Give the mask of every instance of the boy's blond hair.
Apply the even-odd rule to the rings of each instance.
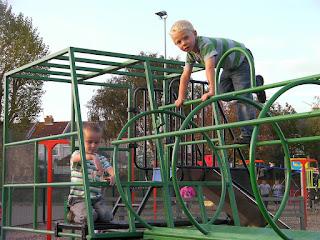
[[[97,133],[102,133],[102,130],[98,123],[92,122],[88,122],[84,124],[83,127],[83,131],[89,131]]]
[[[180,20],[176,22],[175,22],[171,28],[170,33],[171,36],[182,31],[187,31],[192,33],[194,30],[193,26],[189,21],[185,20]]]

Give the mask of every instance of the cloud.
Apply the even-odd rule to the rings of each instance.
[[[281,81],[299,78],[314,75],[320,74],[319,69],[319,60],[316,58],[311,56],[309,57],[303,57],[299,58],[291,59],[278,60],[276,59],[272,61],[271,60],[257,61],[255,62],[256,68],[256,72],[264,75],[268,75],[272,79],[276,79],[271,82]]]
[[[319,45],[320,40],[320,36],[319,35],[317,42],[316,43],[312,45],[312,48],[316,51],[314,53],[318,56],[318,60],[320,56],[320,43]]]
[[[256,37],[256,38],[246,40],[245,45],[249,47],[250,48],[261,49],[261,46],[267,46],[269,50],[270,49],[279,49],[284,48],[286,43],[283,41],[278,40],[273,38],[269,39],[271,38]]]
[[[288,59],[280,61],[279,64],[282,69],[291,73],[291,74],[295,74],[298,76],[306,76],[316,74],[320,73],[319,72],[319,65],[315,63],[317,62],[316,59],[303,57],[303,58],[292,59]]]
[[[10,6],[14,5],[15,1],[16,0],[7,0],[8,6],[9,6],[12,5]]]

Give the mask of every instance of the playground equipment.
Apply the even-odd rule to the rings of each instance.
[[[196,105],[187,116],[171,110],[175,108],[174,104],[169,104],[168,86],[170,80],[180,76],[184,62],[173,61],[148,57],[123,54],[70,47],[59,52],[9,72],[5,76],[4,140],[3,145],[2,203],[3,211],[1,230],[1,239],[6,239],[6,230],[31,232],[42,234],[82,238],[82,234],[66,233],[61,231],[41,230],[37,228],[36,213],[32,229],[28,228],[11,226],[10,220],[7,216],[11,210],[11,189],[16,188],[32,188],[34,193],[34,209],[37,205],[37,193],[40,188],[70,186],[75,184],[70,182],[58,183],[38,183],[36,171],[32,182],[24,183],[13,183],[7,178],[8,162],[7,152],[11,147],[23,144],[34,144],[37,156],[37,145],[40,141],[50,140],[69,137],[71,144],[71,152],[75,149],[75,138],[78,138],[82,163],[86,161],[85,157],[78,85],[109,86],[127,88],[129,97],[128,110],[128,121],[119,134],[117,140],[113,142],[114,148],[113,162],[116,176],[116,185],[122,201],[127,208],[128,221],[127,225],[129,232],[106,232],[97,234],[94,232],[95,226],[92,219],[90,195],[88,191],[90,185],[99,183],[90,183],[85,174],[83,185],[85,189],[85,195],[88,219],[87,230],[84,234],[86,239],[105,238],[105,239],[120,238],[184,239],[295,239],[320,239],[320,233],[285,229],[280,229],[277,222],[286,204],[290,188],[291,168],[286,173],[286,186],[284,196],[279,209],[274,217],[270,216],[265,207],[260,196],[256,180],[255,163],[255,147],[273,144],[279,144],[284,148],[286,165],[290,166],[290,154],[287,145],[291,143],[320,140],[320,136],[313,136],[304,138],[286,139],[276,122],[280,121],[320,116],[320,111],[293,114],[273,117],[268,114],[270,107],[282,94],[294,87],[305,84],[320,84],[320,74],[257,87],[255,85],[255,74],[252,58],[248,52],[239,48],[232,49],[223,56],[217,66],[216,85],[216,94],[204,103],[199,99],[185,102],[184,105]],[[29,79],[39,81],[49,81],[72,84],[71,128],[71,133],[24,141],[16,142],[9,142],[8,131],[9,83],[13,79]],[[249,166],[251,184],[255,200],[268,228],[251,228],[242,226],[238,200],[232,180],[226,149],[242,149],[249,145],[227,145],[224,139],[223,130],[246,125],[255,125],[250,145]],[[128,181],[120,181],[118,161],[118,152],[121,151],[120,144],[131,144],[131,148],[144,141],[154,141],[156,146],[156,163],[159,162],[161,181],[132,181],[132,166],[128,163]],[[198,144],[206,144],[215,156],[218,164],[220,179],[192,179],[187,173],[186,180],[180,180],[177,166],[181,169],[188,169],[178,162],[181,146],[193,146]],[[218,94],[218,76],[224,59],[236,50],[243,53],[249,61],[251,69],[251,88],[223,94]],[[165,221],[165,226],[158,227],[144,219],[133,208],[131,193],[133,187],[159,188],[164,205]],[[147,85],[149,104],[149,110],[132,117],[132,87],[128,86],[88,81],[105,74],[112,74],[145,77]],[[219,101],[236,100],[247,102],[261,111],[257,119],[246,121],[221,124],[219,109]],[[179,191],[180,187],[186,185],[196,186],[202,222],[196,220],[185,206]],[[217,211],[209,221],[205,211],[204,195],[210,193],[209,189],[214,186],[218,186],[221,190]],[[175,222],[171,209],[172,204],[170,197],[172,188],[174,189],[178,202],[192,226],[180,228]],[[281,87],[263,107],[251,100],[238,95],[273,88]],[[153,131],[144,136],[132,137],[134,124],[146,116],[152,118]],[[260,125],[270,122],[279,136],[279,140],[274,140],[261,142],[257,141]],[[199,126],[196,122],[194,116],[211,104],[214,116],[214,124],[207,126]],[[235,226],[212,225],[222,210],[227,200]],[[159,79],[163,80],[162,106],[158,107],[155,98],[155,90],[153,84],[153,79]],[[180,122],[178,130],[169,129],[169,120],[173,118]],[[166,63],[169,68],[152,67],[151,62]],[[182,141],[183,136],[199,134],[201,139],[186,138]],[[205,69],[200,65],[195,65],[193,72]],[[208,131],[216,133],[216,137],[210,139]],[[86,164],[82,164],[84,172],[87,173]],[[35,157],[34,168],[37,168],[37,158]],[[212,168],[205,165],[203,160],[203,169]],[[190,168],[202,168],[194,165]],[[143,231],[136,229],[141,226]]]
[[[302,184],[301,191],[302,189],[301,194],[304,198],[305,200],[305,210],[307,207],[307,195],[306,178],[306,164],[309,162],[316,162],[316,160],[314,159],[298,158],[294,158],[290,160],[294,163],[293,164],[296,162],[300,163],[300,164],[302,167],[301,171],[302,173],[301,182]],[[306,215],[306,226],[307,224],[307,213]]]
[[[48,159],[47,178],[47,183],[51,183],[53,182],[52,175],[53,175],[52,172],[53,165],[52,164],[52,151],[54,147],[58,144],[70,144],[70,142],[66,140],[47,140],[45,141],[40,141],[39,144],[43,144],[48,150]],[[52,226],[52,187],[48,187],[47,190],[47,230],[51,230]],[[47,235],[47,240],[51,240],[51,235]]]

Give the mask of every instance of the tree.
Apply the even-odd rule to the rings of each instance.
[[[104,136],[107,139],[111,139],[117,137],[118,134],[127,121],[127,115],[128,99],[127,90],[123,88],[109,87],[104,87],[97,89],[95,94],[87,104],[88,110],[88,119],[96,121],[105,121],[106,128],[106,132]],[[109,83],[124,85],[131,85],[134,91],[140,87],[146,87],[146,80],[144,77],[128,76],[114,76],[106,81]],[[143,104],[143,97],[137,97],[137,103],[135,107],[135,112],[138,113],[145,111]],[[162,80],[153,79],[154,88],[162,89]],[[127,71],[139,73],[144,73],[144,69],[131,69],[130,67]],[[147,54],[141,51],[140,55],[142,56],[157,57],[157,54]],[[151,62],[150,65],[154,67],[163,67],[161,63]],[[161,94],[157,98],[158,104],[161,104],[162,93],[158,93]],[[151,74],[160,75],[164,73],[155,70]],[[141,126],[139,130],[140,133],[142,131]],[[149,103],[145,104],[148,108]],[[167,66],[173,68],[175,66]],[[152,123],[147,125],[152,126]],[[172,60],[178,60],[177,58]],[[149,130],[152,131],[151,127]]]
[[[319,136],[320,134],[320,120],[317,116],[312,118],[302,119],[300,122],[301,136],[304,137]],[[304,142],[303,144],[305,157],[308,157],[313,158],[319,161],[320,161],[320,141],[312,141],[310,142]],[[312,110],[319,110],[320,102],[320,97],[316,96],[315,98],[314,96],[314,101],[312,104]]]
[[[0,97],[1,101],[0,108],[1,114],[3,114],[3,88],[4,74],[9,71],[34,61],[45,56],[49,53],[48,46],[44,44],[43,40],[39,35],[37,28],[33,28],[32,24],[32,20],[20,13],[16,15],[12,12],[12,8],[7,3],[0,0],[0,82]],[[26,124],[37,118],[39,113],[41,112],[41,97],[44,92],[42,89],[43,83],[39,81],[20,79],[13,79],[10,81],[9,100],[9,124],[16,123],[24,123]]]
[[[280,163],[283,166],[284,153],[281,145],[277,145],[259,146],[256,147],[256,153],[255,151],[256,160],[264,160],[267,165],[269,161],[270,162],[275,162],[279,167]],[[290,120],[278,122],[278,124],[283,133],[286,138],[294,138],[299,136],[299,120]],[[279,137],[274,128],[271,124],[260,124],[259,136],[258,141],[278,140]],[[229,123],[238,121],[237,116],[235,105],[231,102],[219,101],[222,107],[225,115]],[[286,102],[285,108],[278,103],[274,103],[269,111],[272,116],[286,115],[296,113],[293,107]],[[301,144],[296,143],[294,144],[289,144],[289,149],[291,156],[301,154],[303,148]],[[229,129],[225,129],[225,138],[226,144],[232,144],[233,140],[229,131]],[[249,148],[241,148],[241,151],[245,159],[249,159]],[[233,149],[228,149],[227,154],[230,162],[233,160],[234,154]],[[210,121],[207,121],[207,119],[211,119],[212,110],[208,109],[210,110],[206,112],[206,125],[210,125]],[[240,136],[240,128],[232,128],[231,130],[235,136]],[[240,156],[236,153],[236,161],[240,161]],[[256,116],[258,116],[259,112],[256,108]],[[221,115],[220,116],[220,121],[223,122]]]
[[[127,110],[128,106],[128,92],[126,88],[108,87],[102,87],[95,91],[95,94],[87,104],[88,112],[88,119],[92,121],[105,121],[105,129],[103,136],[107,141],[116,138],[121,130],[128,121],[128,114]],[[114,76],[106,81],[108,83],[132,86],[133,91],[135,96],[133,106],[134,114],[138,114],[149,110],[149,99],[146,91],[135,91],[138,89],[145,88],[147,85],[145,77],[131,76]],[[137,153],[142,153],[145,161],[149,164],[153,164],[149,161],[155,161],[157,155],[156,153],[155,140],[149,140],[147,141],[139,142],[136,149]],[[150,115],[140,119],[134,123],[134,136],[152,135],[153,131],[152,117]],[[162,87],[163,81],[160,79],[153,79],[153,85],[156,92],[156,101],[158,105],[162,105],[163,101]],[[151,67],[155,67],[151,71],[151,75],[163,75],[162,71],[153,70],[159,67],[163,67],[162,63],[150,61]],[[144,69],[136,69],[128,68],[127,71],[137,73],[144,73]],[[155,58],[157,58],[157,54],[147,54],[141,51],[140,55]],[[168,68],[182,68],[178,65],[166,64]],[[173,87],[177,90],[177,85]],[[174,61],[179,59],[170,59]],[[127,137],[125,134],[123,137]]]
[[[276,163],[277,167],[281,165],[284,166],[284,153],[282,145],[276,144],[277,145],[262,146],[257,149],[257,156],[260,156],[260,159],[265,160],[266,163],[271,162]],[[299,128],[299,120],[297,119],[295,120],[288,120],[277,122],[283,134],[286,139],[295,138],[300,137]],[[283,108],[280,104],[276,102],[270,107],[269,113],[273,116],[288,115],[296,113],[295,109],[287,102]],[[260,131],[259,136],[260,141],[276,140],[280,139],[274,127],[270,124],[263,124]],[[303,147],[300,143],[292,143],[288,145],[290,156],[291,158],[295,155],[301,155]]]

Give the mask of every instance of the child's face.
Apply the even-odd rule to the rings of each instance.
[[[87,154],[93,154],[99,149],[102,135],[102,133],[100,133],[92,131],[85,130],[84,133],[84,140],[85,150]]]
[[[192,32],[188,31],[184,31],[178,32],[172,35],[171,36],[176,46],[177,45],[182,51],[189,52],[197,52],[198,48],[197,50],[196,41],[197,33],[195,30]]]

